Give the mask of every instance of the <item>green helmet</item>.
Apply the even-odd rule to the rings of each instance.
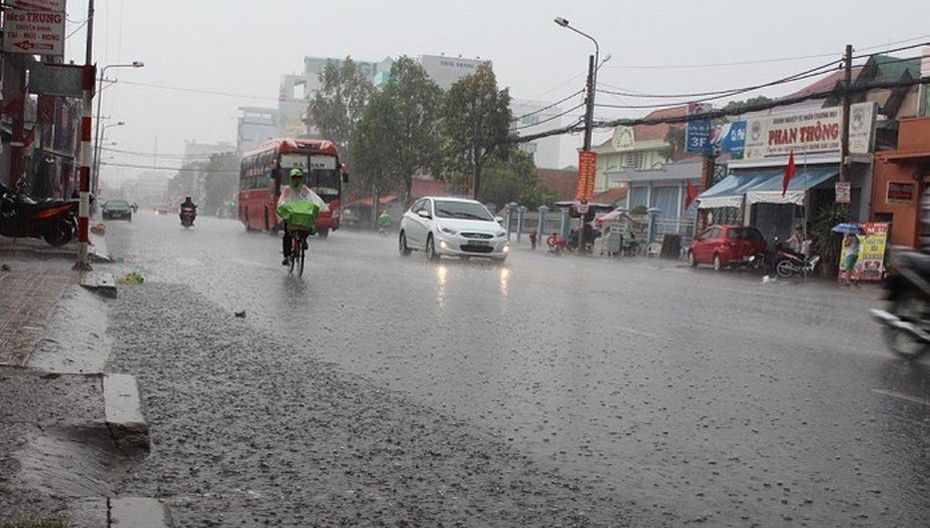
[[[304,174],[302,170],[298,168],[293,168],[290,172],[290,177],[303,177]]]

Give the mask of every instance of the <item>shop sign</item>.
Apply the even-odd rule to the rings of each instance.
[[[747,127],[744,159],[757,159],[787,156],[791,151],[796,155],[831,153],[839,153],[841,147],[842,107],[830,107],[818,109],[777,113],[747,120]],[[849,152],[857,154],[870,153],[876,110],[875,102],[853,104],[850,110],[849,143]]]
[[[842,204],[849,204],[851,200],[851,186],[850,182],[835,182],[835,203]]]
[[[910,204],[914,203],[916,188],[916,184],[913,182],[901,182],[889,181],[886,194],[886,203],[893,204]]]
[[[693,103],[688,105],[688,117],[686,135],[687,152],[692,153],[708,153],[710,148],[711,132],[710,119],[701,116],[712,109],[711,105]]]

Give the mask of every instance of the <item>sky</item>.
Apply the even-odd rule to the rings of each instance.
[[[861,55],[930,41],[930,9],[924,0],[886,0],[880,4],[842,0],[784,0],[779,3],[714,0],[695,1],[555,0],[476,0],[450,2],[442,0],[260,0],[95,0],[93,56],[99,67],[142,61],[144,68],[108,67],[105,77],[119,81],[102,91],[103,124],[126,123],[106,128],[106,142],[124,154],[111,152],[104,157],[106,164],[177,167],[186,141],[235,143],[239,106],[276,106],[280,79],[283,74],[301,73],[305,56],[378,61],[390,57],[442,54],[492,60],[500,88],[509,88],[512,98],[556,102],[584,88],[589,55],[595,52],[594,42],[554,23],[554,17],[567,18],[571,26],[596,39],[602,64],[597,81],[600,90],[650,94],[687,94],[744,87],[771,81],[834,61],[839,62],[848,43]],[[84,63],[88,0],[68,0],[66,60]],[[632,106],[654,104],[656,100],[597,93],[597,105]],[[645,116],[651,109],[597,107],[596,119]],[[101,172],[104,181],[131,179],[143,169],[107,166]],[[742,97],[787,95],[805,86],[795,83],[746,94]],[[566,137],[569,150],[581,145],[581,135]],[[580,94],[562,105],[567,109],[582,101]],[[896,54],[903,57],[918,56],[919,48]]]

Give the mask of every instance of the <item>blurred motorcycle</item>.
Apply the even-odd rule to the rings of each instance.
[[[891,256],[891,264],[882,284],[886,291],[885,299],[889,302],[887,310],[873,309],[870,314],[883,326],[883,336],[887,345],[895,354],[910,360],[919,358],[930,350],[930,256],[910,250],[893,250]]]

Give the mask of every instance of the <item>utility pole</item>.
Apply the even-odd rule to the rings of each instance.
[[[91,146],[92,110],[95,82],[95,68],[92,62],[94,0],[88,0],[87,35],[85,63],[82,74],[82,107],[81,130],[81,144],[80,148],[81,160],[79,183],[78,252],[77,261],[73,269],[81,271],[87,271],[92,269],[89,262],[89,246],[90,180]]]
[[[846,45],[845,49],[844,64],[844,83],[841,136],[841,157],[839,179],[840,182],[850,182],[850,176],[849,171],[850,165],[848,157],[849,153],[849,129],[851,98],[852,70],[852,53],[853,49],[851,45]]]
[[[585,125],[584,139],[583,146],[583,151],[587,152],[590,151],[592,136],[595,95],[595,90],[596,60],[595,55],[589,55],[589,68],[587,80],[587,95],[586,102]]]

